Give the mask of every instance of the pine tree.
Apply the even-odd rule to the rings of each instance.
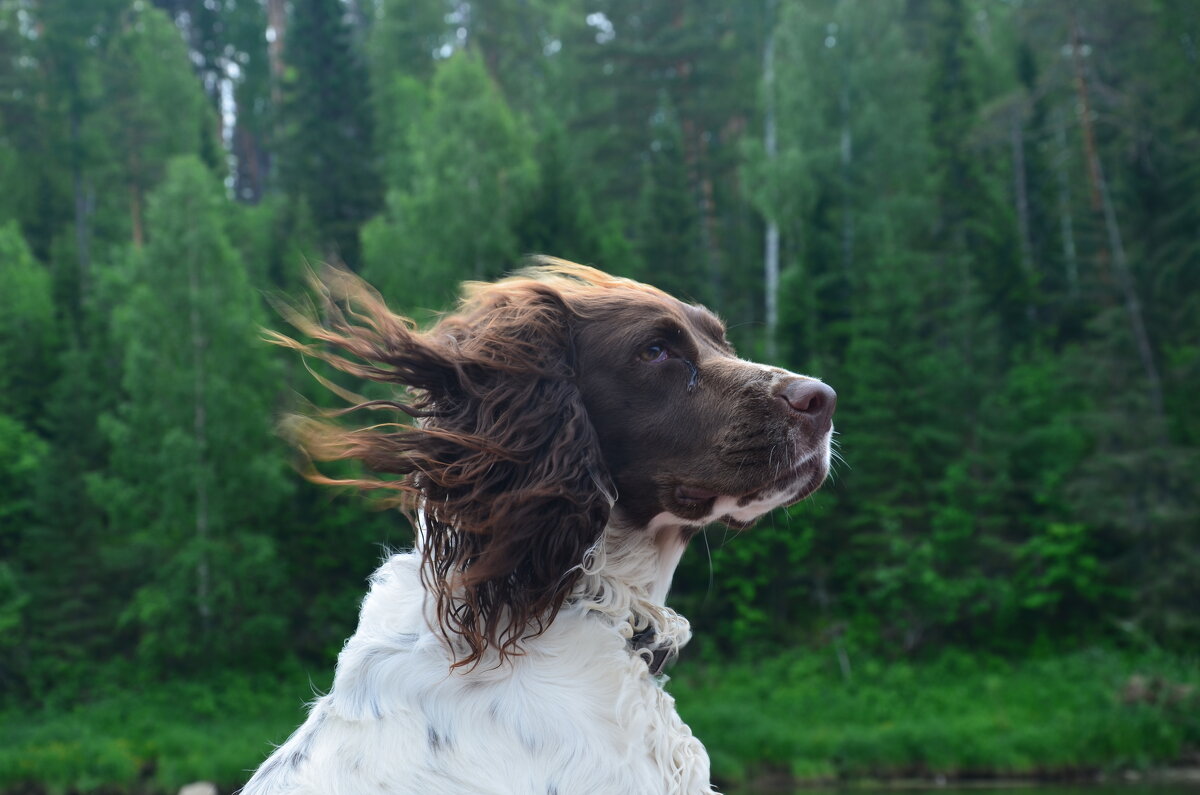
[[[0,359],[4,364],[0,369],[0,412],[31,427],[39,420],[44,396],[55,375],[53,361],[60,341],[54,310],[50,275],[43,266],[35,262],[15,223],[11,221],[0,226],[0,317]]]
[[[578,177],[579,168],[569,160],[570,149],[565,130],[560,126],[551,126],[540,138],[536,148],[539,179],[533,196],[514,225],[518,251],[544,253],[583,263],[607,263],[612,256],[612,268],[620,269],[626,266],[626,257],[615,255],[605,243],[603,231],[598,229],[593,210]]]
[[[63,301],[66,317],[79,316],[81,297],[88,291],[96,225],[109,220],[105,209],[98,206],[95,170],[111,159],[92,122],[101,101],[100,62],[126,0],[97,0],[82,6],[62,0],[47,0],[34,6],[9,3],[3,10],[7,30],[17,33],[11,49],[0,49],[0,61],[12,78],[10,99],[0,104],[0,135],[15,149],[14,190],[17,195],[21,230],[36,259],[51,264],[57,300]],[[37,30],[37,36],[20,35],[21,30]]]
[[[263,319],[242,264],[237,261],[224,230],[224,203],[219,184],[195,157],[171,161],[165,183],[151,196],[147,214],[148,244],[132,253],[121,277],[121,297],[113,318],[113,337],[121,353],[122,401],[102,425],[114,449],[109,474],[92,479],[91,492],[108,509],[111,534],[121,540],[125,569],[139,586],[121,621],[138,629],[139,650],[150,660],[179,659],[214,653],[206,639],[220,635],[222,654],[241,655],[278,641],[286,619],[279,609],[262,610],[263,599],[278,599],[270,526],[283,491],[279,458],[270,437],[270,399],[276,378],[256,333]]]
[[[458,40],[448,28],[447,16],[450,11],[447,0],[383,0],[378,4],[377,17],[370,30],[366,48],[371,78],[371,98],[376,139],[379,143],[380,170],[385,188],[392,189],[408,184],[412,165],[411,155],[404,143],[410,134],[410,129],[428,100],[428,87],[443,48]]]
[[[146,193],[162,180],[168,159],[181,154],[203,155],[211,167],[217,167],[216,144],[218,137],[216,113],[206,100],[204,91],[189,64],[187,46],[175,25],[161,10],[136,4],[122,15],[119,32],[112,38],[104,64],[104,104],[97,114],[114,157],[103,187],[110,196],[123,198],[127,211],[129,237],[138,247],[144,243],[144,207]]]
[[[644,182],[640,201],[636,242],[639,259],[634,275],[657,286],[682,299],[712,304],[713,294],[701,246],[700,226],[702,222],[687,171],[682,133],[679,121],[665,96],[651,123],[652,137],[644,168]]]
[[[28,680],[31,663],[29,635],[34,623],[27,616],[36,591],[27,571],[20,566],[30,536],[35,514],[30,496],[49,453],[48,445],[16,419],[0,412],[0,692],[20,692]]]
[[[368,278],[402,306],[427,307],[443,305],[453,298],[459,280],[494,278],[511,268],[518,254],[513,228],[537,182],[536,162],[532,156],[533,136],[524,119],[512,112],[477,56],[470,51],[456,54],[439,65],[430,89],[428,104],[411,128],[408,148],[412,164],[408,184],[390,186],[387,212],[370,224],[364,235]]]
[[[742,187],[738,180],[739,143],[754,108],[755,93],[747,88],[759,72],[759,22],[756,3],[730,5],[704,0],[674,4],[645,3],[640,0],[609,0],[586,7],[582,16],[557,28],[561,49],[549,74],[564,84],[549,91],[555,112],[567,119],[575,161],[590,164],[585,186],[600,227],[621,228],[627,236],[638,236],[645,225],[638,217],[645,185],[645,163],[652,159],[657,131],[653,120],[669,105],[677,126],[687,188],[697,218],[693,248],[708,284],[692,288],[721,311],[728,309],[734,326],[755,318],[760,280],[742,266],[744,256],[753,256],[752,235],[746,234]]]
[[[287,35],[285,57],[287,67],[281,112],[280,171],[282,186],[294,200],[306,202],[327,255],[357,269],[361,264],[359,228],[380,207],[381,185],[377,175],[367,73],[353,42],[341,0],[297,0],[292,7],[292,18]]]
[[[23,563],[25,547],[35,534],[34,495],[38,478],[49,452],[47,443],[34,429],[42,420],[41,405],[46,388],[54,377],[53,364],[57,338],[49,275],[33,259],[14,221],[0,226],[0,360],[5,364],[0,369],[0,661],[0,689],[13,685],[25,675],[29,660],[26,620],[33,584]]]

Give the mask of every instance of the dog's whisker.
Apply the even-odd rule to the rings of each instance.
[[[703,537],[708,566],[708,579],[705,602],[711,597],[714,589],[714,570],[711,547],[708,539],[707,528],[701,534]]]

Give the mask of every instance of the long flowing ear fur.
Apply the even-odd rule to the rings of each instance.
[[[397,491],[398,501],[418,516],[423,582],[436,599],[437,623],[456,654],[456,666],[477,664],[489,647],[500,657],[520,652],[520,641],[544,632],[575,583],[586,554],[597,541],[608,519],[613,490],[576,383],[571,313],[555,284],[526,278],[469,287],[458,311],[421,333],[410,320],[392,314],[378,294],[352,274],[328,268],[312,282],[321,302],[323,321],[289,306],[280,307],[289,321],[318,344],[306,344],[270,331],[269,340],[326,362],[349,374],[402,387],[396,400],[360,401],[332,416],[368,409],[393,410],[418,418],[414,423],[390,422],[348,429],[324,417],[292,417],[289,424],[298,444],[315,460],[360,459],[370,469],[402,478],[333,480],[314,473],[313,480]]]

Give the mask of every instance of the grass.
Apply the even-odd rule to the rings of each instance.
[[[49,708],[36,712],[11,708],[0,713],[0,792],[176,792],[183,784],[201,780],[214,781],[224,793],[239,788],[272,749],[272,743],[282,742],[305,718],[304,699],[313,692],[305,674],[294,671],[278,676],[232,674],[203,681],[177,681],[121,690],[71,707]]]
[[[1096,650],[1023,662],[978,659],[953,652],[923,663],[860,661],[846,682],[832,661],[809,651],[734,665],[684,664],[675,669],[670,686],[683,717],[711,751],[715,779],[738,787],[769,774],[814,781],[930,776],[1050,776],[1085,771],[1152,767],[1177,761],[1200,744],[1200,662],[1163,655],[1132,655]],[[116,689],[83,703],[62,704],[36,711],[12,707],[0,711],[0,792],[175,792],[188,781],[210,780],[227,793],[240,786],[275,744],[282,741],[304,718],[303,700],[313,691],[306,673],[295,668],[277,676],[227,673],[221,677]]]
[[[845,681],[833,660],[807,654],[715,668],[681,667],[670,684],[681,714],[710,751],[715,779],[739,785],[765,774],[783,774],[805,782],[917,777],[1055,777],[1118,769],[1141,769],[1173,763],[1200,747],[1200,662],[1161,655],[1131,656],[1103,649],[1067,655],[1020,662],[978,659],[953,652],[925,663],[865,661]]]

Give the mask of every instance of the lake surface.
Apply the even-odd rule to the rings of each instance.
[[[724,795],[813,795],[818,792],[833,795],[1200,795],[1200,773],[1193,780],[1181,781],[1112,781],[1091,784],[1081,783],[1066,784],[1013,782],[1008,784],[983,783],[979,785],[965,784],[957,782],[941,786],[923,784],[901,785],[883,788],[870,787],[826,788],[748,788],[723,790]]]

